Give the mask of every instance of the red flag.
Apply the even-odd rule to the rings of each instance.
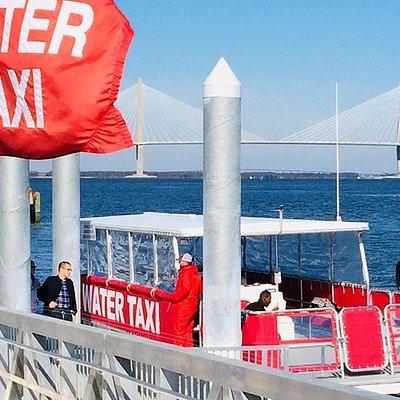
[[[124,149],[132,146],[131,135],[120,113],[113,105],[117,97],[126,55],[133,37],[133,31],[129,23],[112,0],[1,0],[0,5],[0,154],[33,159],[46,159],[77,152],[106,153]]]

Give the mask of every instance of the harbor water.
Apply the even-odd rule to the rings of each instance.
[[[366,233],[366,248],[372,286],[393,289],[396,262],[400,259],[400,217],[398,213],[400,197],[400,180],[391,179],[383,180],[360,180],[346,179],[341,182],[341,218],[346,221],[367,221],[370,225],[370,231]],[[202,213],[202,181],[183,179],[81,179],[81,213],[82,217],[139,213],[147,211],[187,213]],[[273,180],[242,180],[242,214],[248,216],[259,216],[276,217],[276,208],[283,204],[285,218],[336,219],[335,181],[319,179],[275,179]],[[38,265],[37,275],[41,281],[51,273],[52,264],[51,255],[51,179],[33,179],[30,186],[42,194],[42,223],[31,227],[31,247],[32,257]]]

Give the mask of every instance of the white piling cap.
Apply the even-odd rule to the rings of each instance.
[[[242,98],[241,88],[241,84],[224,58],[221,58],[217,64],[209,75],[206,79],[203,84],[203,98],[216,97],[238,98]]]

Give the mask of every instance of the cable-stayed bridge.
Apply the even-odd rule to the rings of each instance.
[[[134,137],[137,145],[196,144],[202,144],[203,137],[202,110],[198,109],[165,94],[142,83],[138,83],[121,92],[116,104],[123,115]],[[398,131],[400,104],[400,86],[362,103],[343,112],[338,115],[339,129],[339,144],[343,145],[384,146],[400,146]],[[242,142],[250,144],[311,144],[332,145],[336,144],[336,117],[334,116],[310,127],[294,133],[283,138],[266,139],[242,129]],[[139,138],[137,134],[138,122],[138,111],[141,107],[142,111],[143,125],[143,137]],[[142,105],[138,107],[138,90],[142,85]]]
[[[135,145],[150,145],[203,144],[203,114],[202,110],[198,109],[165,94],[139,81],[138,83],[121,92],[117,101],[116,106],[121,112],[134,138]],[[246,143],[258,143],[263,139],[242,129],[242,141]]]
[[[400,146],[399,134],[400,90],[399,86],[380,95],[338,114],[339,144],[344,145],[379,146]],[[332,145],[336,144],[336,116],[335,116],[302,130],[280,140],[279,143],[286,144],[322,144]]]
[[[329,145],[388,146],[397,146],[398,161],[400,158],[399,120],[400,112],[400,87],[396,87],[369,100],[305,129],[291,134],[283,138],[264,138],[242,129],[242,144],[262,144]],[[193,107],[144,84],[139,79],[138,83],[121,92],[116,104],[123,115],[133,136],[137,151],[137,174],[141,174],[143,170],[143,146],[150,145],[176,145],[185,144],[189,145],[202,144],[203,140],[203,131],[202,110]]]

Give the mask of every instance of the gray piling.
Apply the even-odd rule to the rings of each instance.
[[[72,265],[72,270],[71,278],[74,282],[77,304],[80,305],[80,157],[78,153],[54,159],[52,164],[53,168],[53,175],[52,182],[53,191],[52,195],[53,217],[52,223],[53,227],[53,273],[58,274],[58,264],[62,261],[69,261]]]
[[[203,298],[204,322],[204,347],[232,347],[241,345],[240,298],[241,270],[241,242],[240,227],[241,205],[241,170],[240,166],[241,124],[241,85],[225,60],[221,59],[204,83],[203,90],[204,105],[203,112],[204,135],[203,158],[203,172],[204,176],[203,189],[204,231],[204,294]]]
[[[29,186],[29,164],[28,160],[9,157],[0,157],[0,279],[0,305],[21,311],[30,312],[30,231]]]

